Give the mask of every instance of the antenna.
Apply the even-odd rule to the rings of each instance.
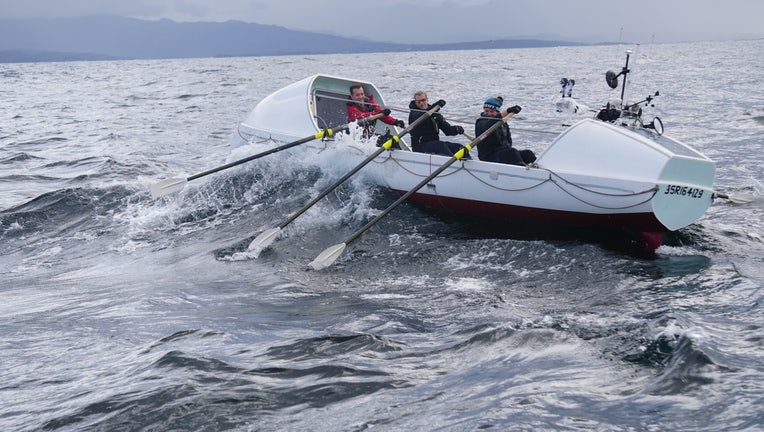
[[[625,65],[620,74],[624,76],[622,83],[621,99],[621,103],[623,106],[626,102],[624,99],[625,92],[627,85],[629,70],[628,68],[629,64],[629,60],[632,53],[632,49],[626,49],[626,60]]]

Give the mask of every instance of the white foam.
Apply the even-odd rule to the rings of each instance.
[[[661,255],[672,256],[684,256],[699,255],[700,253],[698,250],[688,246],[672,246],[662,245],[656,249],[656,253]]]
[[[252,260],[257,258],[262,250],[246,250],[241,252],[236,252],[228,256],[219,257],[221,261],[228,261],[232,262]]]
[[[447,279],[444,284],[448,290],[455,291],[487,291],[494,288],[494,284],[484,279],[462,277],[464,278]]]

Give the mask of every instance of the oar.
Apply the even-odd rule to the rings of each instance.
[[[461,159],[478,144],[497,129],[501,125],[515,114],[510,112],[502,121],[498,121],[469,144],[457,152],[445,163],[392,204],[363,227],[349,237],[342,243],[331,246],[319,254],[309,265],[315,270],[320,270],[329,266],[333,263],[345,249],[347,245],[356,239],[385,216],[397,206],[431,181],[447,168],[455,162]]]
[[[284,228],[329,193],[336,188],[370,162],[384,151],[390,149],[394,142],[399,142],[401,137],[408,133],[438,110],[442,106],[436,105],[417,119],[401,132],[389,139],[376,151],[368,157],[362,162],[322,192],[316,197],[302,208],[280,224],[278,227],[269,229],[264,231],[253,240],[248,247],[249,250],[261,250],[270,245]]]
[[[156,183],[150,186],[150,191],[153,197],[156,198],[181,190],[189,181],[215,173],[256,159],[294,147],[298,145],[322,138],[327,137],[347,128],[350,124],[346,124],[332,128],[328,128],[306,137],[271,149],[264,152],[241,159],[201,173],[196,174],[186,178],[173,178],[164,180]],[[368,117],[359,122],[359,124],[374,121],[385,115],[385,111]]]
[[[714,196],[719,198],[726,199],[734,203],[739,204],[745,204],[749,203],[753,201],[753,196],[748,194],[728,195],[723,193],[717,192],[713,192]]]

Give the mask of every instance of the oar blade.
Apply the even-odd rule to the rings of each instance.
[[[150,191],[153,198],[157,198],[171,193],[176,192],[184,188],[187,181],[185,178],[171,178],[156,183],[150,186]]]
[[[729,200],[733,203],[738,204],[747,204],[753,201],[753,195],[751,194],[743,193],[731,195],[726,194],[718,192],[715,192],[716,197]]]
[[[334,263],[334,262],[345,249],[348,245],[345,243],[341,243],[329,247],[319,254],[309,265],[309,266],[315,270],[320,270],[330,266]]]
[[[281,232],[281,228],[277,227],[275,228],[269,229],[263,232],[254,239],[248,246],[248,250],[253,251],[260,251],[264,249],[270,245],[276,238]]]
[[[753,194],[740,193],[738,194],[734,194],[727,197],[731,202],[738,204],[747,204],[753,201]]]

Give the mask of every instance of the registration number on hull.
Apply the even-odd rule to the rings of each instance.
[[[687,196],[693,198],[702,198],[704,193],[703,189],[677,185],[667,185],[664,194],[669,195],[674,195]]]

